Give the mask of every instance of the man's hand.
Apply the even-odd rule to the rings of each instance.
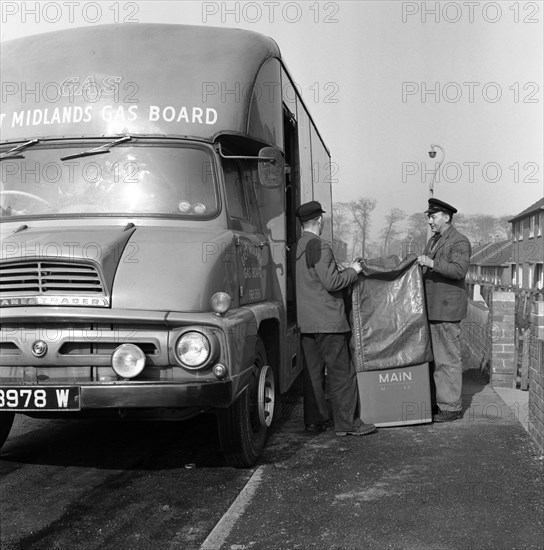
[[[359,261],[355,261],[350,264],[349,264],[348,268],[351,268],[355,270],[358,275],[362,270],[362,267]]]
[[[418,256],[417,260],[420,266],[424,267],[428,267],[432,269],[433,269],[434,265],[434,260],[425,255],[421,255],[423,256]]]

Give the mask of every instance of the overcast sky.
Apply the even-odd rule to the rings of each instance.
[[[436,161],[444,159],[435,182],[435,196],[455,205],[462,214],[514,215],[543,197],[543,35],[544,5],[541,1],[459,2],[348,1],[248,2],[68,2],[2,1],[2,40],[64,28],[111,23],[172,23],[236,27],[260,32],[275,39],[322,135],[331,152],[335,175],[333,201],[347,201],[364,196],[378,200],[372,223],[375,232],[382,228],[384,215],[392,208],[402,208],[408,215],[425,209]],[[441,146],[434,161],[428,157],[430,143]]]

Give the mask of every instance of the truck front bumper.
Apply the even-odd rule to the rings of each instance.
[[[0,412],[17,412],[37,414],[60,413],[76,413],[95,410],[134,409],[197,409],[201,411],[212,408],[224,408],[232,404],[235,398],[232,380],[219,380],[212,382],[186,383],[142,383],[126,382],[98,383],[40,384],[28,384],[0,383]]]
[[[233,400],[233,385],[231,380],[200,383],[174,384],[170,383],[158,384],[148,384],[120,383],[104,385],[80,385],[80,391],[81,409],[130,408],[157,408],[168,407],[177,408],[194,407],[205,408],[229,406]]]

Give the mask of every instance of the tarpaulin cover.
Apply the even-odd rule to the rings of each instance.
[[[363,270],[353,285],[350,318],[352,330],[351,348],[357,372],[397,368],[422,364],[432,360],[429,330],[427,321],[422,273],[415,256],[411,255],[402,260],[396,257],[381,258],[362,262]]]

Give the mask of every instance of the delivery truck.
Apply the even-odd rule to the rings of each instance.
[[[4,41],[1,50],[0,166],[1,170],[0,349],[0,446],[6,442],[16,413],[38,418],[68,418],[184,420],[207,411],[216,414],[220,443],[227,465],[251,467],[263,452],[271,422],[278,417],[282,398],[301,371],[291,251],[300,230],[294,213],[299,203],[318,199],[327,211],[325,237],[331,239],[331,157],[301,96],[302,87],[291,76],[275,41],[261,34],[235,29],[163,24],[124,24],[81,27]]]

